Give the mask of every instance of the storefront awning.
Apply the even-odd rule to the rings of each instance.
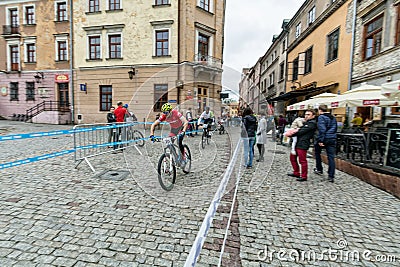
[[[291,91],[273,98],[269,99],[267,99],[268,102],[279,101],[287,101],[294,98],[304,96],[306,96],[317,93],[322,93],[327,91],[339,85],[337,84],[339,83],[333,83],[335,84],[331,84],[317,87],[313,87],[300,90]]]

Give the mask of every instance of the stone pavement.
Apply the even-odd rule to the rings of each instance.
[[[185,139],[192,151],[193,159],[192,173],[185,175],[178,169],[177,184],[171,192],[165,192],[159,187],[154,167],[162,151],[161,144],[146,143],[141,157],[134,148],[128,148],[124,153],[114,154],[108,153],[90,160],[97,170],[94,174],[84,162],[75,170],[72,154],[65,156],[6,169],[0,171],[0,266],[183,266],[205,215],[238,140],[238,128],[230,128],[230,135],[213,136],[213,141],[205,151],[199,148],[199,137]],[[241,168],[242,162],[237,162],[233,175],[202,250],[197,266],[216,266],[229,217],[236,179],[240,179],[233,216],[221,266],[399,266],[400,254],[400,200],[349,175],[338,171],[335,184],[327,182],[327,178],[311,174],[308,182],[300,183],[285,175],[290,169],[288,149],[270,142],[267,148],[268,156],[266,161],[249,170]],[[72,136],[64,135],[45,139],[39,138],[0,143],[0,163],[66,149],[72,147]],[[28,124],[20,122],[0,121],[0,134],[45,131],[70,128],[70,126]],[[130,173],[125,179],[119,181],[100,179],[98,175],[105,170]]]

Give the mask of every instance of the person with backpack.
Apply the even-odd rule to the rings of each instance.
[[[337,142],[337,121],[335,117],[328,111],[327,105],[320,105],[318,110],[319,114],[317,126],[318,126],[318,135],[315,144],[315,154],[316,166],[314,169],[314,173],[319,175],[323,175],[323,170],[321,157],[321,153],[322,149],[326,149],[328,160],[328,176],[329,182],[334,182],[335,168],[336,140]]]

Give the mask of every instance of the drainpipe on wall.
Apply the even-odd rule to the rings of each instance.
[[[180,54],[180,46],[181,32],[180,34],[181,28],[181,0],[178,0],[178,26],[177,47],[177,70],[177,81],[179,81],[181,76],[180,73],[181,70],[179,69],[181,68],[180,61],[181,61]],[[177,105],[181,104],[180,103],[180,86],[181,85],[177,86]],[[175,86],[177,85],[176,83]]]
[[[353,0],[353,14],[352,33],[351,45],[350,56],[350,66],[348,80],[348,85],[347,90],[350,91],[351,89],[351,83],[353,71],[354,55],[355,38],[356,28],[356,24],[357,18],[356,20],[357,10],[357,1],[359,0]],[[348,117],[350,112],[350,108],[346,105],[346,111],[344,125],[345,127],[348,126],[349,122],[347,121],[349,121]]]
[[[351,83],[353,70],[354,52],[355,41],[356,23],[357,5],[357,0],[353,0],[353,15],[352,34],[351,44],[350,57],[350,66],[348,80],[348,86],[347,90],[351,90]]]
[[[70,57],[70,82],[69,82],[71,90],[71,123],[74,124],[75,124],[75,120],[74,103],[75,105],[74,98],[74,88],[73,69],[73,0],[70,0],[70,41],[69,43],[70,49],[69,53]]]

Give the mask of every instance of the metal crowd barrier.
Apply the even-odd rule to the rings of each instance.
[[[140,154],[142,154],[138,147],[139,146],[143,146],[146,139],[143,132],[138,129],[145,123],[135,122],[129,122],[131,123],[123,122],[125,123],[90,124],[74,125],[73,137],[74,135],[74,158],[76,163],[75,168],[77,168],[82,161],[85,161],[94,173],[95,171],[93,166],[88,159],[94,157],[108,153],[117,153],[130,146],[134,146]]]

